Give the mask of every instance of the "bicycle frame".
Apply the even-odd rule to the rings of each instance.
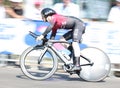
[[[67,58],[63,56],[63,54],[56,49],[53,45],[55,43],[64,42],[62,41],[50,41],[50,40],[46,43],[48,44],[42,45],[45,47],[41,54],[40,58],[42,58],[47,50],[49,48],[53,50],[53,51],[59,59],[65,63],[65,64],[69,64],[73,63],[73,60],[72,59],[68,60]],[[36,47],[37,47],[37,46],[36,45]],[[39,46],[38,45],[38,47],[39,47]],[[40,47],[41,47],[41,46],[40,45]],[[40,60],[39,61],[40,63]]]
[[[72,64],[73,63],[73,59],[67,60],[69,59],[67,59],[58,51],[57,50],[54,46],[50,46],[50,47],[59,58],[67,65],[68,64]],[[79,66],[84,66],[91,65],[91,66],[95,63],[91,62],[91,60],[87,58],[82,55],[79,56],[81,57],[87,61],[88,61],[88,64],[82,64]]]
[[[64,56],[63,55],[63,54],[56,49],[53,45],[55,43],[69,43],[66,41],[61,41],[57,40],[59,41],[55,40],[49,40],[46,45],[43,46],[45,47],[41,55],[42,57],[47,50],[49,48],[53,50],[57,57],[59,57],[60,60],[64,62],[63,63],[67,64],[65,65],[72,64],[73,64],[73,59],[69,58],[71,59],[69,60]],[[81,57],[87,61],[89,62],[85,64],[81,64],[81,66],[85,66],[90,65],[92,66],[93,64],[90,59],[82,55],[79,56]]]

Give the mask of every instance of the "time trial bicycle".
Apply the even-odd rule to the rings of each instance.
[[[54,45],[54,44],[59,43],[66,43],[71,45],[71,42],[65,41],[56,40],[52,40],[48,39],[46,37],[41,40],[42,41],[41,43],[34,46],[31,46],[29,47],[21,54],[20,59],[20,65],[21,69],[24,74],[25,75],[30,78],[36,80],[44,80],[50,78],[57,70],[59,63],[58,65],[59,59],[62,63],[63,61],[63,67],[65,71],[71,74],[77,74],[79,78],[81,78],[87,81],[100,81],[105,79],[108,75],[110,71],[111,67],[110,60],[106,53],[100,49],[99,49],[95,47],[88,47],[81,50],[80,61],[81,70],[79,71],[73,71],[72,68],[74,66],[73,61],[74,63],[74,57],[69,58],[69,57],[67,54],[63,53],[57,49],[56,48]],[[38,38],[36,37],[39,36],[32,32],[29,32],[29,34],[35,38]]]

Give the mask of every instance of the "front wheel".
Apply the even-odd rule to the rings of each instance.
[[[54,74],[57,69],[58,63],[58,61],[54,52],[49,48],[45,50],[45,47],[40,47],[36,46],[34,47],[30,47],[25,50],[22,54],[20,58],[20,64],[22,72],[28,77],[35,80],[42,80],[46,79],[50,77]]]
[[[87,81],[100,81],[107,77],[110,71],[111,66],[109,57],[105,54],[107,53],[105,53],[101,50],[97,48],[93,47],[90,47],[86,48],[81,51],[81,55],[82,55],[87,58],[90,59],[93,64],[94,65],[91,65],[81,66],[82,69],[79,76],[83,79]],[[87,61],[81,57],[80,61],[81,59],[81,62],[79,63],[84,64],[88,63],[88,61]]]

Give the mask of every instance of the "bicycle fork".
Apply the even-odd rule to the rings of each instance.
[[[38,63],[39,65],[42,60],[44,55],[48,48],[46,46],[42,51],[41,49],[40,55],[38,59]]]

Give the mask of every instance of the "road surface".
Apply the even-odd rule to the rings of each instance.
[[[0,88],[120,88],[120,78],[118,77],[113,76],[111,75],[107,77],[104,81],[98,82],[88,82],[84,81],[78,77],[78,76],[74,74],[75,75],[69,75],[68,73],[60,72],[60,71],[57,73],[52,77],[51,78],[44,81],[40,81],[32,80],[23,75],[23,74],[20,69],[19,67],[13,66],[3,66],[5,67],[0,67]]]

